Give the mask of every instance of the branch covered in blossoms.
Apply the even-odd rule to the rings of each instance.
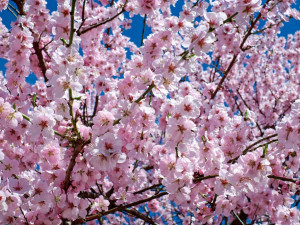
[[[0,8],[14,15],[15,21],[9,21],[10,17],[0,19],[0,57],[5,60],[6,70],[0,74],[0,224],[147,224],[245,224],[250,221],[254,224],[296,224],[300,221],[299,204],[300,133],[299,53],[300,31],[283,37],[282,29],[291,20],[300,20],[300,13],[291,1],[273,0],[217,0],[213,1],[109,0],[92,1],[82,0],[57,0],[57,9],[53,11],[46,0],[2,0]]]

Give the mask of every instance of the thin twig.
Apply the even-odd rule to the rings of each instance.
[[[127,6],[127,1],[129,0],[126,0],[125,4],[123,6],[121,11],[114,16],[104,21],[97,24],[92,25],[88,28],[82,31],[77,30],[79,31],[77,31],[77,35],[79,36],[91,30],[107,23],[113,20],[126,11],[125,8],[126,4]]]
[[[144,35],[146,22],[147,16],[147,14],[145,14],[143,22],[143,26],[142,35],[141,42],[140,46],[143,46]]]
[[[264,138],[260,139],[249,146],[244,150],[243,150],[242,154],[233,159],[229,160],[228,163],[233,163],[241,156],[247,154],[247,152],[251,151],[251,148],[258,144],[259,143],[266,140],[277,136],[277,134],[273,134],[273,135],[268,136]]]
[[[135,103],[139,103],[141,100],[145,98],[145,97],[155,86],[154,82],[151,83],[151,84],[143,94],[136,100],[135,99]]]
[[[8,6],[7,8],[17,19],[18,17],[12,9]]]
[[[211,99],[214,99],[218,91],[221,89],[222,85],[230,71],[234,64],[237,58],[237,55],[235,54],[232,59],[227,69],[224,73],[222,78],[213,94],[212,93]]]
[[[12,4],[8,3],[8,6],[14,10],[17,14],[19,14],[19,10],[15,8]]]
[[[289,178],[281,177],[273,175],[269,175],[268,178],[270,178],[284,181],[296,183],[297,181],[293,179]]]
[[[214,178],[220,176],[218,175],[209,175],[207,176],[193,179],[193,182],[196,183],[200,182],[204,180]]]

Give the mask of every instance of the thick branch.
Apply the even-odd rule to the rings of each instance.
[[[123,211],[132,215],[136,217],[137,218],[139,218],[148,223],[152,225],[156,225],[158,223],[156,223],[150,218],[146,216],[138,211],[134,209],[124,209],[121,211]]]
[[[33,49],[35,50],[35,54],[36,54],[38,58],[39,64],[38,64],[41,69],[44,79],[45,82],[49,81],[48,80],[48,78],[46,76],[46,70],[47,70],[43,56],[42,51],[43,50],[39,48],[39,42],[35,41],[34,43],[33,41]]]
[[[11,0],[16,3],[17,6],[19,11],[19,15],[22,15],[20,16],[25,15],[27,14],[24,12],[24,8],[25,0]]]
[[[99,193],[95,193],[86,191],[80,191],[78,195],[79,198],[82,198],[87,199],[85,198],[95,199],[99,197],[100,195]]]
[[[83,142],[80,140],[79,140],[73,144],[77,145],[76,146],[75,148],[72,156],[68,167],[66,171],[66,174],[63,185],[63,189],[64,189],[66,193],[71,183],[70,182],[72,172],[76,163],[76,159],[79,153],[81,152],[85,145],[89,144],[90,142],[91,141]]]
[[[79,219],[75,220],[72,224],[74,225],[89,221],[91,221],[95,219],[97,219],[109,214],[124,210],[124,209],[139,205],[152,200],[155,199],[156,199],[168,194],[167,192],[162,192],[160,193],[145,199],[135,202],[125,205],[118,206],[114,208],[104,212],[89,216],[84,219]]]

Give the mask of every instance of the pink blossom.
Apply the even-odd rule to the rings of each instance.
[[[105,200],[103,196],[102,195],[98,197],[94,202],[92,208],[92,210],[103,211],[109,210],[108,209],[109,204],[110,204],[108,200]]]

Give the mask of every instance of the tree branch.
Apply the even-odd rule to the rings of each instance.
[[[89,216],[84,219],[81,218],[74,221],[71,223],[74,225],[89,221],[100,218],[106,215],[117,212],[117,211],[121,211],[127,208],[142,204],[143,203],[150,201],[154,199],[156,199],[168,194],[167,192],[162,192],[160,193],[145,199],[135,202],[125,205],[118,206],[112,209],[108,210],[107,211],[96,214]]]
[[[49,81],[48,80],[48,78],[46,76],[46,70],[47,70],[43,56],[42,51],[43,50],[39,48],[39,43],[40,42],[37,41],[33,42],[33,49],[35,50],[35,54],[36,54],[38,58],[39,64],[38,64],[41,69],[44,79],[45,82]]]
[[[72,0],[72,6],[70,14],[71,18],[71,24],[70,35],[69,42],[67,46],[68,47],[70,47],[72,44],[75,31],[76,31],[74,27],[75,17],[74,19],[75,11],[76,0]]]
[[[126,11],[125,8],[125,7],[127,4],[128,0],[126,0],[125,4],[123,6],[121,11],[114,16],[104,21],[97,24],[92,25],[88,28],[82,31],[78,30],[77,31],[77,35],[79,36],[91,30],[107,23],[113,20]]]
[[[270,178],[284,181],[296,183],[297,181],[293,179],[289,178],[281,177],[273,175],[269,175],[268,178]]]
[[[155,86],[154,82],[151,83],[151,84],[143,94],[136,100],[135,99],[135,103],[137,103],[138,104],[141,100],[145,98],[145,97]]]
[[[90,142],[91,141],[82,142],[82,140],[80,139],[74,143],[77,146],[74,149],[73,155],[72,156],[68,167],[66,171],[66,175],[63,184],[63,189],[64,189],[66,193],[71,183],[70,182],[72,172],[74,167],[76,163],[76,159],[79,153],[81,152],[85,145],[89,144]]]
[[[163,184],[155,184],[149,187],[147,187],[145,188],[140,190],[133,193],[134,195],[143,193],[144,192],[148,190],[150,190],[157,187],[161,186]]]
[[[245,43],[248,38],[252,33],[251,33],[253,28],[254,28],[256,24],[261,17],[262,16],[261,13],[262,12],[260,12],[254,21],[254,22],[251,23],[251,25],[242,41],[242,43],[240,45],[240,49],[243,51],[247,50],[247,48],[243,48],[243,47]],[[266,8],[266,7],[270,0],[267,0],[263,6],[262,9]]]
[[[145,14],[143,22],[143,26],[142,35],[141,42],[140,46],[143,46],[144,35],[146,22],[147,16],[147,14]]]
[[[212,93],[211,99],[214,99],[217,93],[221,88],[223,83],[225,80],[227,76],[234,64],[236,59],[237,59],[237,55],[235,54],[227,69],[224,73],[222,78],[213,94]]]
[[[196,183],[200,182],[204,180],[214,178],[220,176],[218,175],[207,175],[209,176],[201,177],[193,179],[193,182]]]
[[[136,217],[137,218],[139,218],[148,223],[152,225],[156,225],[158,223],[156,223],[150,218],[146,216],[138,211],[134,209],[125,209],[121,210]]]
[[[24,15],[26,15],[25,11],[24,13],[24,8],[25,0],[11,0],[16,3],[17,7],[18,7],[19,13],[21,16]]]
[[[273,135],[268,136],[264,138],[260,139],[249,146],[244,150],[243,150],[242,154],[238,156],[233,159],[229,160],[228,163],[235,163],[239,157],[246,154],[250,151],[251,151],[251,148],[255,146],[257,144],[263,141],[277,136],[277,134],[273,134]]]

